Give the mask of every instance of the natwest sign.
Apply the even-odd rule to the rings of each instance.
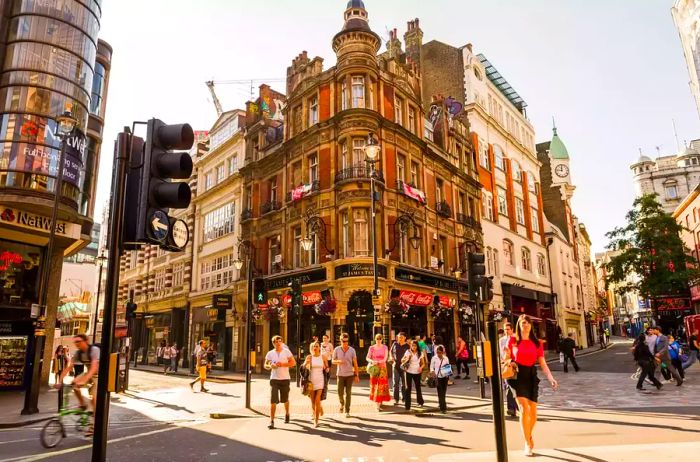
[[[52,226],[52,222],[51,218],[8,207],[0,206],[0,222],[4,222],[27,229],[38,230],[44,232],[50,232]],[[56,234],[63,235],[75,239],[80,238],[80,225],[58,221],[56,228]]]
[[[432,304],[433,300],[433,295],[429,294],[405,290],[401,290],[400,293],[399,298],[406,303],[410,305],[421,306],[428,306]],[[446,296],[440,296],[440,304],[444,306],[450,306],[449,302],[449,298]]]

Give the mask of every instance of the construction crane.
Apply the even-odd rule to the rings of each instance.
[[[250,85],[250,95],[251,101],[254,97],[254,83],[259,82],[264,83],[283,82],[287,79],[273,78],[271,79],[254,79],[230,80],[216,81],[212,80],[205,82],[211,94],[216,111],[218,116],[221,116],[223,112],[223,108],[220,101],[217,96],[215,90],[215,85],[224,84],[231,84],[235,85],[248,84]]]

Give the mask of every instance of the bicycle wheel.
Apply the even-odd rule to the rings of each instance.
[[[45,448],[52,448],[58,445],[65,436],[65,432],[64,427],[60,419],[56,418],[53,418],[46,423],[42,429],[40,437],[41,443]]]

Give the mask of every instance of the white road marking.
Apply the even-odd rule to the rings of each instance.
[[[8,441],[2,441],[1,440],[0,445],[5,444],[16,443],[28,441],[36,441],[36,438],[30,438],[28,439],[23,439]]]

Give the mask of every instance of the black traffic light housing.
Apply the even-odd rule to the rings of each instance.
[[[137,304],[130,301],[126,303],[126,317],[127,319],[136,317]]]
[[[125,221],[125,243],[145,243],[159,245],[169,250],[182,250],[182,235],[177,240],[172,234],[175,220],[167,214],[170,208],[181,209],[189,207],[192,192],[186,182],[171,181],[175,179],[189,179],[192,173],[193,165],[189,153],[180,151],[190,149],[194,142],[194,132],[189,124],[168,125],[157,119],[150,119],[147,124],[147,136],[145,142],[137,137],[132,137],[132,152],[131,167],[127,176],[127,191]]]
[[[483,301],[486,302],[491,301],[493,298],[494,293],[493,292],[493,276],[489,276],[489,277],[484,278],[484,296]]]
[[[254,298],[253,305],[260,304],[265,304],[267,301],[267,293],[266,286],[264,278],[256,278],[255,277],[253,287]]]
[[[483,286],[486,272],[485,263],[485,257],[483,253],[470,252],[472,253],[468,253],[468,277],[469,297],[473,300],[477,299],[479,295],[479,289]]]

